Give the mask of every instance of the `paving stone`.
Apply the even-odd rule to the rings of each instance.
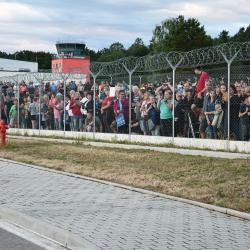
[[[250,245],[250,222],[245,220],[184,203],[145,194],[91,181],[51,172],[28,167],[14,163],[0,161],[0,204],[69,231],[93,243],[101,249],[123,249],[127,250],[134,249],[176,250],[189,249],[226,249],[248,250]]]

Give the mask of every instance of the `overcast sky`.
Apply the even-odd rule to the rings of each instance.
[[[250,22],[250,7],[249,0],[174,0],[69,0],[21,0],[17,1],[7,0],[0,0],[0,51],[12,52],[25,49],[36,51],[42,50],[55,52],[55,42],[58,40],[82,40],[86,42],[87,46],[93,49],[101,49],[108,46],[114,42],[121,41],[127,48],[138,37],[143,38],[144,42],[148,45],[151,38],[154,27],[166,18],[176,17],[181,14],[187,17],[195,17],[204,25],[207,33],[215,37],[223,29],[230,31],[230,35],[235,34],[242,26],[247,27]]]

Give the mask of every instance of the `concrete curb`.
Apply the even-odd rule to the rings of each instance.
[[[140,143],[148,144],[157,146],[158,145],[170,145],[172,146],[190,149],[211,150],[222,150],[228,152],[233,152],[250,153],[250,143],[247,141],[234,141],[211,139],[189,138],[177,137],[151,136],[141,135],[137,135],[131,134],[131,137],[127,134],[98,133],[93,134],[93,132],[58,131],[54,130],[43,130],[21,129],[17,129],[11,128],[7,130],[7,134],[12,135],[35,136],[55,137],[55,136],[66,139],[85,140],[99,140],[107,142],[120,142],[124,143],[125,142],[137,144]]]
[[[92,245],[78,236],[75,235],[65,230],[61,229],[49,224],[24,214],[2,206],[0,206],[0,219],[1,219],[11,224],[17,225],[30,231],[42,237],[61,245],[67,249],[76,250],[95,250],[99,249],[96,246]]]
[[[232,216],[242,218],[240,219],[250,220],[250,213],[241,212],[239,211],[227,208],[220,207],[213,205],[208,204],[187,199],[181,198],[152,191],[142,189],[120,184],[115,183],[94,178],[83,176],[78,175],[76,174],[55,170],[33,165],[0,158],[0,161],[3,161],[21,165],[32,168],[38,169],[40,170],[54,173],[68,176],[81,179],[100,183],[105,185],[109,185],[120,188],[132,191],[150,195],[157,197],[160,197],[192,205],[204,208],[209,210],[218,212]]]
[[[46,238],[41,235],[16,224],[8,222],[5,220],[1,219],[1,215],[0,217],[0,229],[5,231],[16,236],[17,237],[27,241],[32,244],[34,244],[40,247],[45,250],[66,250],[69,249],[65,247],[61,244],[53,240]],[[12,240],[7,240],[8,243]]]
[[[226,152],[214,151],[198,150],[188,149],[172,148],[162,147],[150,146],[146,146],[127,144],[117,144],[105,142],[77,141],[77,143],[83,145],[87,146],[102,147],[114,148],[125,149],[132,150],[130,149],[143,150],[148,150],[165,153],[169,153],[185,155],[201,156],[208,157],[216,158],[235,159],[250,159],[250,154],[234,153]],[[40,140],[52,142],[58,142],[63,143],[72,144],[76,142],[76,140],[66,139],[49,138],[37,137],[33,137],[13,136],[8,136],[9,138],[25,140]]]

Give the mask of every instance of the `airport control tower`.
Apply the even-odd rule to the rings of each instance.
[[[73,73],[82,74],[86,75],[86,81],[89,81],[90,77],[90,59],[84,54],[85,46],[86,46],[84,42],[65,41],[61,41],[56,43],[56,46],[58,54],[56,56],[52,61],[52,66],[51,64],[52,72],[54,73],[58,72],[63,73]]]

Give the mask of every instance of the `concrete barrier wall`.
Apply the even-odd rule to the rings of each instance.
[[[54,137],[69,138],[79,140],[99,140],[113,142],[121,142],[142,143],[159,145],[166,144],[170,144],[178,147],[193,148],[229,151],[233,151],[245,153],[250,153],[250,142],[244,141],[238,141],[216,140],[205,139],[187,138],[182,138],[178,137],[174,138],[170,137],[148,136],[138,135],[131,135],[131,139],[128,135],[120,134],[88,133],[84,132],[60,131],[44,130],[20,129],[15,129],[11,128],[6,132],[10,135],[34,136],[49,137]]]

